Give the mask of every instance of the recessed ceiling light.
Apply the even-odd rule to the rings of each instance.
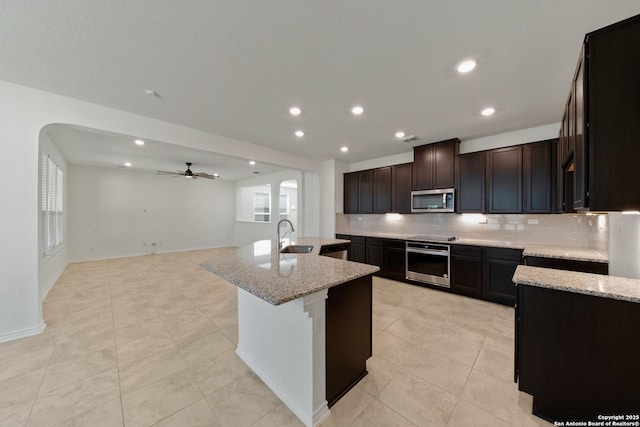
[[[145,143],[144,141],[140,139],[136,139],[134,142],[135,144],[139,146],[143,146]]]
[[[215,173],[212,175],[216,178],[219,178],[221,176],[217,173]]]
[[[405,136],[405,132],[401,131],[399,131],[395,133],[395,137],[399,139],[406,137]]]
[[[295,107],[295,106],[289,109],[290,114],[296,116],[300,115],[302,111],[299,107]]]
[[[361,106],[357,105],[353,107],[352,106],[351,112],[355,115],[360,115],[364,112],[364,108]]]
[[[347,152],[349,151],[349,148],[345,146],[344,146],[340,148],[341,151],[346,153]]]
[[[467,59],[469,60],[465,60],[458,65],[457,68],[458,72],[463,73],[467,73],[473,70],[476,66],[476,61],[472,59]]]
[[[146,95],[153,97],[157,97],[159,96],[158,93],[153,90],[149,89],[148,89],[146,90],[145,91]]]
[[[126,167],[131,167],[132,165],[133,164],[129,162],[125,162],[124,165]]]
[[[295,136],[299,137],[300,138],[304,136],[305,135],[303,131],[299,130],[297,131],[295,131]]]
[[[495,112],[495,108],[491,107],[487,107],[482,110],[481,113],[484,116],[490,116],[494,114]]]
[[[248,163],[253,166],[257,163],[256,162],[252,160],[253,161],[251,161]]]

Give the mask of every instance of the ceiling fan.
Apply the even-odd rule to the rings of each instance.
[[[192,172],[190,168],[192,164],[191,162],[186,162],[187,167],[187,171],[178,171],[174,172],[168,171],[156,171],[156,175],[160,175],[181,176],[190,179],[204,178],[209,179],[216,179],[221,178],[218,173],[212,175],[207,173],[201,172],[195,172],[197,173]]]

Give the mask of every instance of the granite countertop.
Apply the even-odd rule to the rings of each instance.
[[[533,256],[547,258],[555,258],[582,261],[604,263],[608,263],[608,257],[591,248],[534,244],[501,240],[460,238],[456,238],[456,240],[444,243],[452,244],[519,249],[524,250],[523,256]],[[421,236],[386,233],[378,233],[364,232],[362,233],[343,233],[347,235],[362,236],[411,241],[425,241]]]
[[[513,282],[517,285],[526,285],[596,296],[632,302],[640,304],[640,280],[613,276],[567,271],[519,265],[513,277]]]
[[[227,252],[200,264],[205,269],[217,275],[244,290],[274,305],[278,305],[379,271],[379,267],[319,255],[321,247],[350,242],[348,240],[330,239],[315,237],[301,237],[288,244],[305,245],[313,245],[313,251],[308,254],[278,253],[276,240],[264,240]]]

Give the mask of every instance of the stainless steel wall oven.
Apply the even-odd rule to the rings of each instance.
[[[450,287],[450,245],[442,244],[410,241],[406,243],[406,278],[424,283],[446,287]]]

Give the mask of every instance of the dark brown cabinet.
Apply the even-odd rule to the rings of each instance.
[[[384,264],[384,240],[379,238],[365,237],[366,245],[366,263],[372,265],[379,266],[382,271]]]
[[[533,396],[533,413],[551,422],[570,420],[598,420],[602,414],[637,414],[640,407],[640,394],[636,391],[640,380],[637,356],[640,352],[640,345],[634,325],[640,324],[640,304],[626,301],[524,285],[518,285],[518,301],[516,309],[516,344],[515,373],[519,389]]]
[[[619,211],[640,209],[640,186],[637,179],[636,163],[640,155],[640,146],[637,142],[640,138],[640,107],[638,103],[640,96],[640,56],[634,53],[640,51],[640,15],[585,35],[583,47],[573,80],[567,107],[569,119],[567,132],[569,144],[574,143],[573,161],[573,199],[564,202],[581,211]],[[571,169],[571,165],[562,165],[565,170]]]
[[[460,141],[456,138],[452,139],[430,144],[414,147],[413,180],[413,190],[425,190],[447,188],[453,188],[455,185],[455,169],[456,157],[458,153]]]
[[[349,260],[362,263],[366,263],[366,245],[365,238],[361,236],[350,236],[351,244],[351,250],[349,254]]]
[[[458,213],[481,213],[485,212],[485,151],[471,153],[458,156],[457,179],[456,209]]]
[[[359,192],[358,213],[369,214],[373,213],[373,170],[366,170],[358,172],[359,176]]]
[[[344,214],[357,214],[359,207],[359,172],[353,172],[349,173],[344,173]]]
[[[352,388],[367,374],[366,361],[372,354],[372,277],[369,275],[329,288],[325,307],[326,329],[326,398],[329,408],[335,403],[347,392]]]
[[[459,245],[451,245],[450,273],[451,275],[451,289],[470,296],[480,296],[482,289],[482,247]]]
[[[531,266],[561,270],[572,271],[606,275],[608,274],[608,263],[593,262],[587,261],[554,258],[534,257],[528,256],[524,258],[525,265]]]
[[[391,211],[391,167],[381,167],[373,170],[373,213],[387,213]]]
[[[557,140],[548,140],[530,144],[523,145],[523,213],[551,213],[553,209],[553,202],[555,179],[554,150],[556,147]]]
[[[486,153],[486,174],[487,196],[487,213],[522,213],[522,146],[514,146],[500,149],[491,150]]]
[[[482,286],[482,292],[485,297],[490,300],[496,302],[509,305],[514,305],[516,298],[516,288],[512,280],[512,278],[518,265],[522,265],[522,250],[506,248],[497,248],[485,247],[483,250],[483,260],[482,271],[483,275]]]
[[[391,168],[391,193],[392,203],[391,212],[398,213],[411,213],[411,199],[412,177],[412,163],[407,163],[405,164],[393,165]]]
[[[401,280],[405,279],[406,275],[405,265],[406,261],[405,256],[405,241],[397,240],[384,240],[384,260],[383,264],[382,275],[391,279]]]

